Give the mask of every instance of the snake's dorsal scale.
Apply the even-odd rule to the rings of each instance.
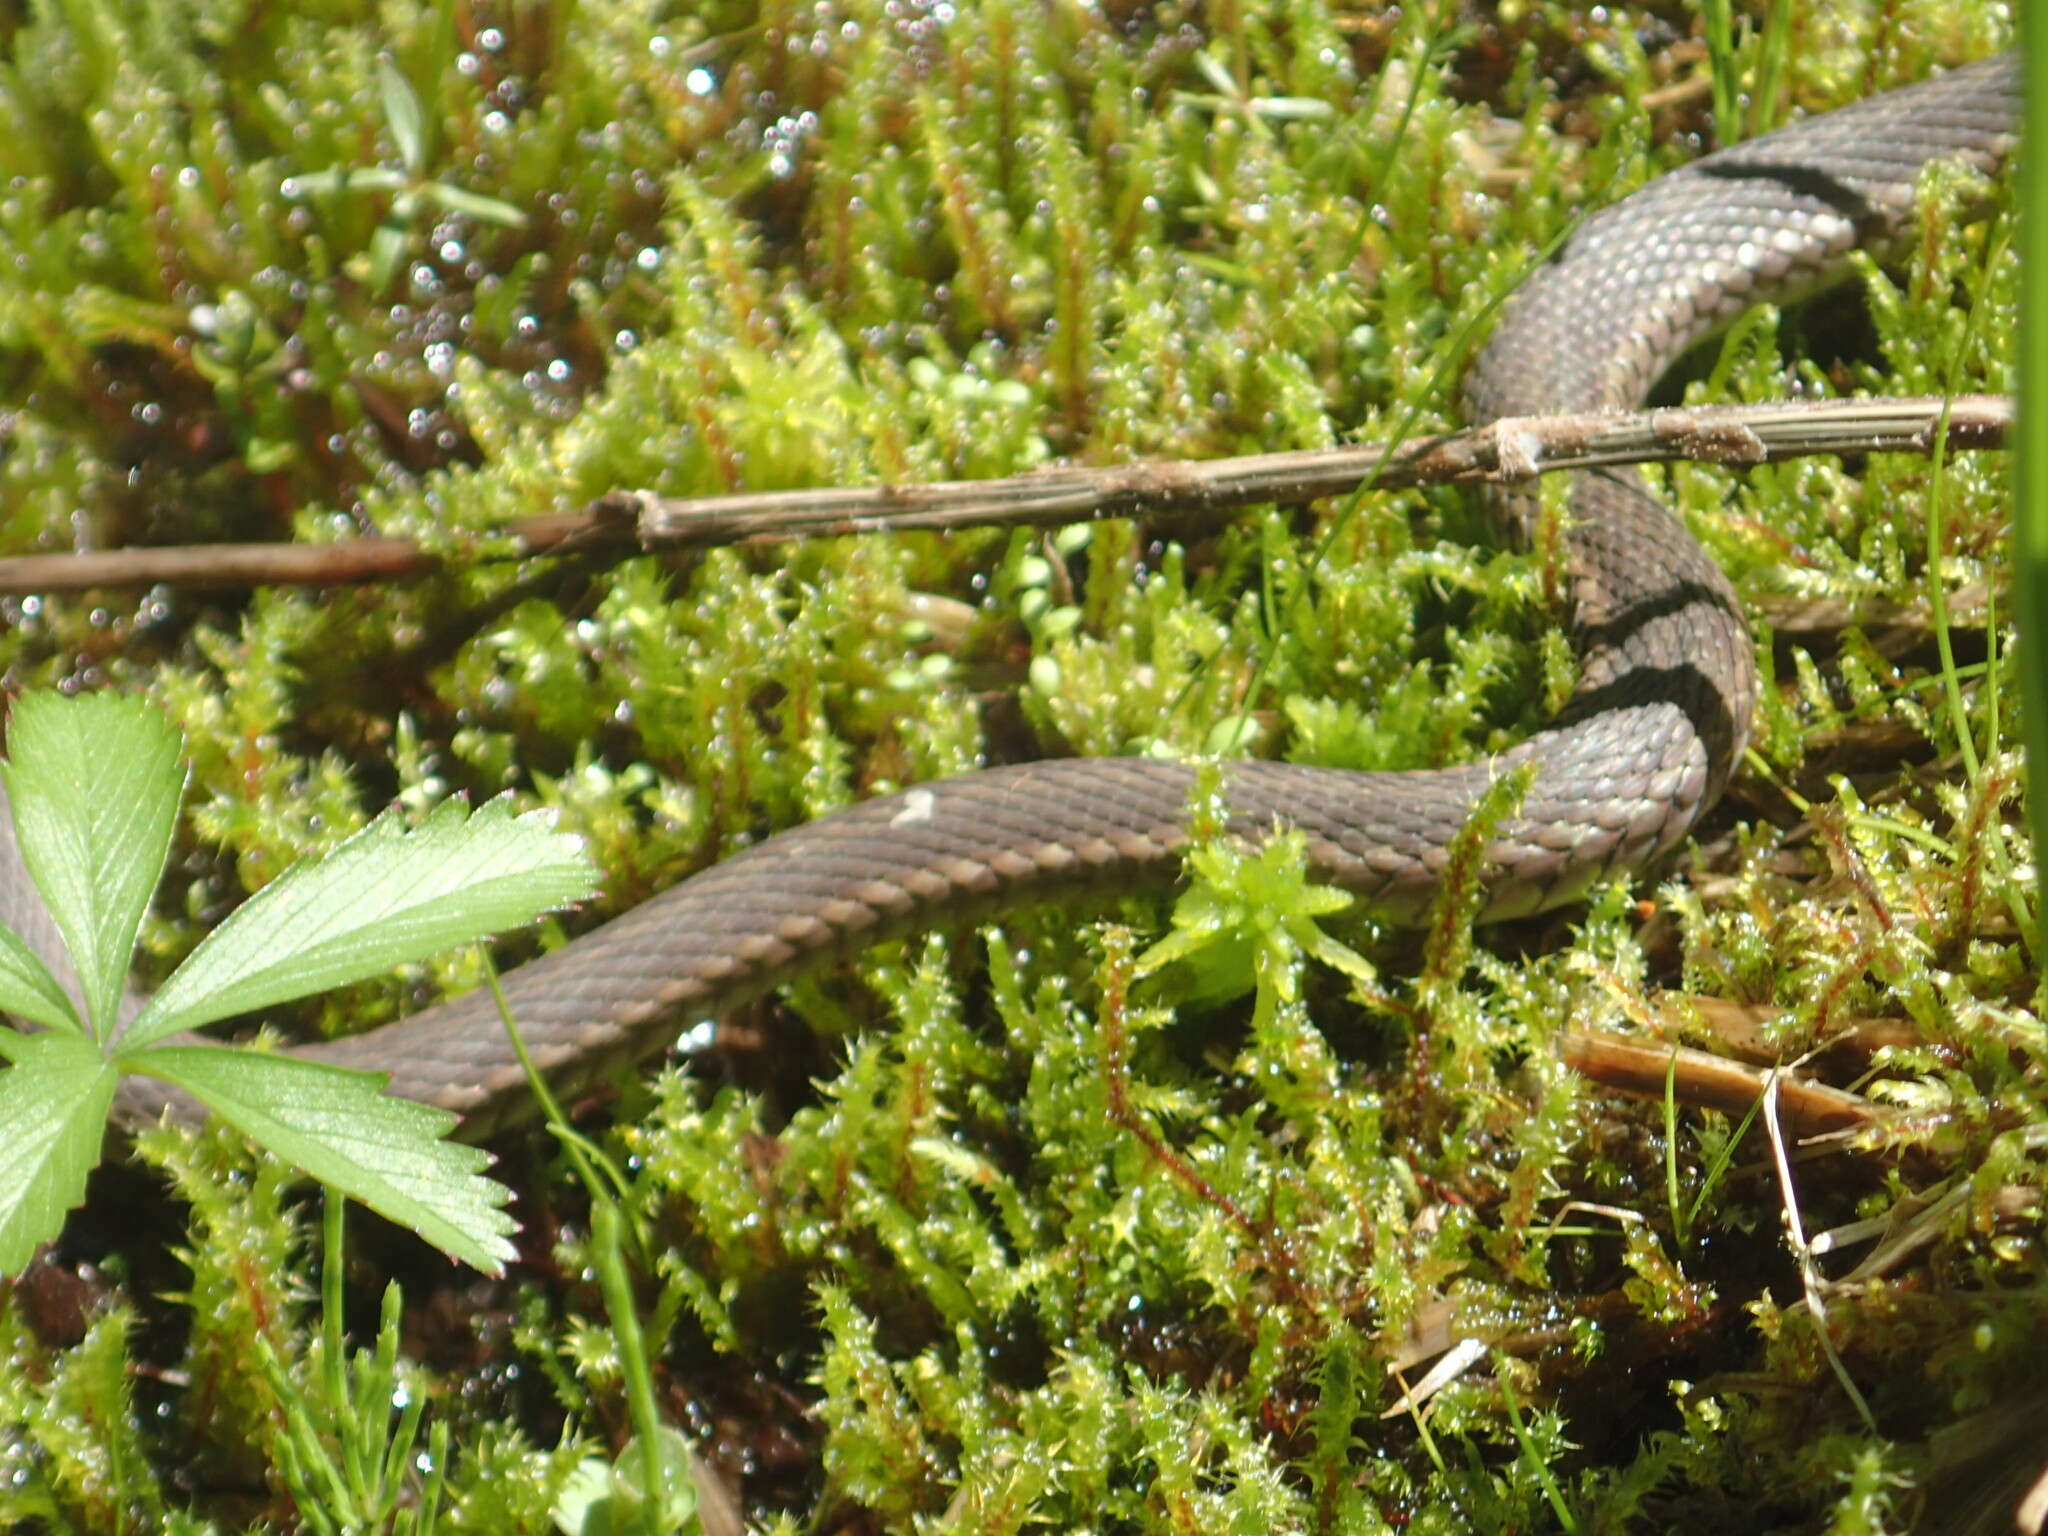
[[[1535,788],[1491,848],[1491,916],[1527,913],[1574,897],[1603,872],[1637,867],[1677,843],[1724,786],[1746,738],[1757,687],[1750,638],[1724,574],[1632,474],[1578,477],[1567,539],[1585,681],[1563,719],[1501,759],[1430,773],[1351,773],[1245,761],[1228,771],[1232,815],[1252,834],[1280,819],[1303,829],[1323,877],[1347,884],[1388,917],[1413,917],[1429,900],[1447,846],[1479,793],[1507,766],[1535,760]],[[1153,760],[1105,758],[1008,767],[914,788],[783,833],[708,870],[508,978],[507,990],[542,1068],[570,1086],[664,1047],[677,1027],[787,979],[806,965],[887,936],[1039,899],[1170,883],[1177,875],[1192,768]],[[1992,170],[2011,148],[2020,86],[2014,57],[2005,55],[1742,144],[1662,179],[1591,219],[1509,305],[1466,390],[1473,418],[1634,405],[1685,348],[1760,299],[1780,298],[1825,282],[1849,250],[1891,242],[1908,216],[1921,167],[1951,157]],[[529,1111],[528,1095],[487,995],[474,994],[308,1055],[391,1072],[395,1090],[463,1113],[465,1135],[480,1136]],[[154,1118],[165,1102],[133,1083],[120,1111],[129,1121]]]

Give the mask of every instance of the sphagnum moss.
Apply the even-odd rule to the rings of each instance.
[[[1542,3],[1490,21],[1298,3],[1195,11],[855,3],[655,14],[638,5],[249,7],[45,7],[8,32],[0,68],[0,387],[9,416],[0,506],[6,550],[399,532],[449,551],[449,574],[408,587],[227,598],[167,590],[9,605],[10,677],[151,691],[198,748],[181,890],[150,929],[156,965],[300,852],[340,837],[389,798],[519,789],[590,838],[612,881],[592,919],[767,831],[893,785],[1032,754],[1251,742],[1305,761],[1405,767],[1468,757],[1530,730],[1565,686],[1545,558],[1492,555],[1470,503],[1446,492],[1369,499],[1339,530],[1303,513],[1249,515],[1228,528],[876,539],[559,573],[471,563],[498,527],[623,486],[669,492],[1008,473],[1040,463],[1290,449],[1453,420],[1442,351],[1571,214],[1677,164],[1707,120],[1681,85],[1702,68],[1655,16]],[[1017,915],[992,934],[902,945],[747,1017],[621,1103],[664,1399],[769,1517],[902,1528],[1896,1530],[1956,1499],[1960,1440],[2003,1448],[1994,1404],[2039,1366],[2038,1095],[2028,1070],[2038,973],[2005,863],[2012,748],[1989,713],[2006,634],[1961,632],[1962,716],[1942,703],[1906,630],[1775,654],[1757,762],[1665,891],[1600,891],[1581,913],[1464,941],[1345,932],[1375,979],[1268,970],[1262,1028],[1240,1006],[1187,1003],[1258,979],[1255,935],[1146,980],[1134,968],[1162,913]],[[0,1510],[59,1530],[285,1524],[269,1380],[243,1367],[259,1332],[289,1361],[307,1352],[302,1217],[218,1142],[149,1142],[190,1207],[185,1274],[87,1208],[58,1268],[90,1281],[80,1343],[18,1286],[0,1309]],[[1828,1337],[1877,1419],[1867,1428],[1830,1378],[1780,1236],[1781,1191],[1718,1117],[1621,1106],[1576,1089],[1549,1047],[1558,1026],[1647,1018],[1661,988],[1758,1006],[1793,1050],[1846,1019],[1897,1022],[1883,1092],[1908,1104],[1895,1149],[1802,1170],[1801,1219],[1820,1231],[1964,1177],[1918,1269],[1827,1298]],[[402,1248],[363,1253],[409,1282],[411,1337],[454,1433],[444,1527],[541,1530],[577,1435],[616,1441],[617,1377],[571,1198],[519,1161],[531,1247],[520,1287],[461,1295]],[[1925,463],[1670,474],[1687,514],[1753,598],[1869,603],[1923,590]],[[1791,388],[1998,386],[2014,293],[1992,235],[1938,222],[1871,306],[1874,339],[1794,366]],[[1815,111],[2003,43],[1992,6],[1798,7],[1783,62],[1793,103]],[[1949,460],[1942,583],[2003,589],[1997,464]],[[1382,1368],[1444,1295],[1492,1348],[1415,1419]],[[1733,399],[1784,394],[1783,339],[1836,326],[1760,319],[1704,370]],[[321,1025],[385,1018],[414,994],[406,980],[332,1003]],[[382,168],[456,191],[408,208],[343,180]],[[417,167],[377,83],[384,58],[420,103]],[[1283,864],[1257,876],[1296,923],[1315,906]]]

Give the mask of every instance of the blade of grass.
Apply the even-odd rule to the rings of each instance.
[[[2027,808],[2034,841],[2036,874],[2048,865],[2048,668],[2040,651],[2048,634],[2048,456],[2041,448],[2048,440],[2048,158],[2040,151],[2048,142],[2048,20],[2039,7],[2022,7],[2018,16],[2026,74],[2023,141],[2031,150],[2020,158],[2019,216],[2022,288],[2016,365],[2019,420],[2015,458],[2014,599],[2018,629],[2030,651],[2026,664],[2014,669],[2020,690],[2028,766]],[[2037,1006],[2048,1001],[2048,985],[2037,982]]]

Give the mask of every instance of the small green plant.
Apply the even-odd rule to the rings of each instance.
[[[644,1234],[629,1219],[630,1182],[618,1165],[572,1126],[528,1052],[493,969],[487,973],[506,1029],[551,1132],[561,1144],[591,1203],[589,1251],[617,1347],[634,1436],[613,1462],[590,1456],[577,1464],[550,1514],[562,1536],[605,1536],[636,1529],[658,1536],[665,1532],[700,1530],[693,1453],[681,1433],[661,1421],[656,1403],[652,1365],[629,1274],[626,1249],[629,1236],[647,1258]]]
[[[1772,0],[1769,16],[1759,25],[1746,15],[1738,18],[1728,0],[1700,0],[1702,31],[1709,55],[1716,130],[1720,145],[1729,145],[1760,134],[1777,125],[1794,19],[1789,0]],[[1751,90],[1745,90],[1746,78],[1754,82]]]
[[[335,168],[289,177],[280,189],[288,198],[391,193],[392,200],[365,253],[353,260],[349,273],[378,295],[390,289],[413,239],[413,226],[435,207],[499,227],[524,228],[527,216],[513,205],[425,175],[432,151],[431,122],[410,82],[387,56],[377,59],[377,83],[385,121],[400,157],[401,167]]]
[[[376,1347],[347,1356],[342,1335],[341,1279],[345,1264],[343,1237],[345,1202],[330,1191],[324,1213],[322,1330],[307,1384],[302,1385],[265,1335],[256,1335],[257,1352],[286,1418],[286,1432],[277,1439],[284,1476],[306,1528],[320,1536],[351,1536],[357,1532],[390,1532],[397,1536],[433,1531],[449,1468],[448,1425],[440,1419],[430,1429],[426,1451],[415,1458],[426,1397],[408,1366],[402,1370],[397,1355],[402,1296],[395,1282],[385,1289]]]
[[[653,1536],[665,1531],[698,1530],[696,1492],[689,1475],[691,1453],[685,1436],[671,1427],[658,1426],[652,1440],[635,1437],[612,1464],[593,1457],[580,1463],[566,1483],[552,1513],[557,1529],[567,1536],[607,1536],[643,1529]],[[645,1454],[648,1443],[659,1448],[655,1457]]]
[[[292,868],[210,933],[124,1029],[117,1018],[137,933],[167,855],[183,779],[180,736],[144,702],[110,694],[73,698],[31,693],[15,703],[4,780],[24,861],[62,936],[79,976],[85,1018],[43,961],[19,936],[0,928],[0,1007],[45,1027],[33,1033],[1,1029],[0,1144],[13,1150],[0,1168],[0,1274],[16,1274],[81,1198],[121,1076],[144,1075],[173,1084],[281,1159],[413,1230],[451,1256],[493,1274],[510,1254],[504,1188],[481,1176],[485,1153],[444,1141],[454,1115],[384,1094],[376,1076],[282,1055],[171,1041],[180,1032],[362,979],[520,923],[591,892],[593,877],[576,839],[551,832],[544,817],[516,815],[502,798],[472,813],[446,802],[414,830],[387,813],[320,861]]]
[[[1364,956],[1321,931],[1317,920],[1350,908],[1355,900],[1346,890],[1307,881],[1303,835],[1292,830],[1277,833],[1252,853],[1221,840],[1196,846],[1187,857],[1193,881],[1173,910],[1173,932],[1152,945],[1137,962],[1141,974],[1151,974],[1179,961],[1187,966],[1191,996],[1220,998],[1254,994],[1253,1031],[1261,1036],[1279,1028],[1282,1012],[1300,1001],[1304,961],[1311,958],[1368,986],[1377,982],[1375,971]]]

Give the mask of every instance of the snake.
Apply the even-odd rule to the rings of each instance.
[[[1300,833],[1311,877],[1352,891],[1362,912],[1395,925],[1422,921],[1445,878],[1457,837],[1492,784],[1527,766],[1527,790],[1477,850],[1481,921],[1535,914],[1582,897],[1594,883],[1651,866],[1680,844],[1726,786],[1745,747],[1760,685],[1751,632],[1729,579],[1638,471],[1575,472],[1557,549],[1567,580],[1579,684],[1555,721],[1506,752],[1462,765],[1411,771],[1356,771],[1261,760],[1230,761],[1219,768],[1228,833],[1256,844],[1282,825]],[[984,920],[1013,907],[1171,889],[1182,877],[1199,766],[1160,758],[1106,757],[1030,761],[910,786],[766,837],[505,976],[504,993],[537,1065],[558,1093],[573,1094],[670,1046],[680,1031],[873,943]],[[1515,290],[1466,378],[1465,406],[1475,424],[1548,413],[1637,409],[1680,356],[1757,304],[1798,298],[1844,275],[1853,252],[1895,249],[1911,229],[1918,178],[1931,162],[1956,160],[1993,174],[2014,147],[2021,85],[2017,56],[2005,53],[1741,142],[1663,176],[1583,221]],[[351,1038],[294,1047],[304,1057],[388,1074],[390,1091],[455,1112],[464,1138],[483,1139],[534,1114],[535,1100],[488,989],[480,988]],[[0,873],[0,913],[58,965],[63,959],[16,860]],[[1494,495],[1490,514],[1508,542],[1527,546],[1541,512],[1526,490]],[[128,1078],[116,1114],[132,1127],[176,1107],[160,1083]]]

